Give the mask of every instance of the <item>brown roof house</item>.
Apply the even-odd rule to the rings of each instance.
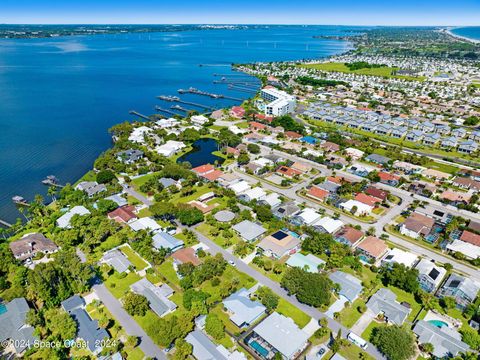
[[[352,247],[359,243],[360,240],[364,237],[364,233],[361,231],[349,226],[346,226],[338,232],[335,236],[335,240],[339,242],[347,245],[351,247]]]
[[[420,236],[424,236],[428,235],[431,231],[435,223],[434,219],[424,215],[414,212],[400,225],[399,229],[401,234],[402,234],[415,239],[419,238]]]
[[[373,236],[369,236],[362,240],[355,249],[360,253],[360,258],[365,262],[371,263],[375,263],[383,257],[387,253],[389,249],[385,242],[382,240]]]
[[[14,241],[9,244],[10,249],[17,260],[23,261],[31,258],[35,256],[39,253],[48,254],[54,253],[58,250],[58,246],[51,240],[47,238],[42,234],[38,233],[25,234],[21,239]]]

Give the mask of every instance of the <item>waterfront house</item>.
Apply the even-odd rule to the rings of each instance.
[[[145,144],[145,138],[153,131],[151,128],[144,126],[140,126],[140,127],[133,129],[133,130],[129,136],[128,140],[132,142],[138,143],[141,144]]]
[[[209,121],[209,119],[203,115],[194,115],[193,117],[192,115],[190,119],[192,123],[199,126],[203,126],[205,124]]]
[[[166,143],[156,147],[155,149],[157,153],[166,157],[171,157],[182,149],[186,147],[186,146],[183,142],[171,140],[168,140]]]
[[[230,110],[229,112],[230,116],[235,117],[233,118],[242,119],[245,114],[245,110],[243,107],[239,106],[233,106]]]
[[[59,218],[56,221],[57,226],[64,229],[66,228],[70,228],[71,226],[70,224],[71,220],[75,215],[82,216],[90,214],[89,210],[83,206],[75,206],[69,210],[63,215]]]
[[[117,160],[126,164],[132,164],[138,161],[143,158],[144,154],[143,151],[135,149],[128,149],[130,150],[121,151],[116,154]]]
[[[82,181],[75,186],[75,190],[79,190],[84,192],[89,196],[87,197],[91,198],[99,193],[103,192],[108,190],[104,184],[99,184],[95,181]]]
[[[9,247],[12,252],[14,257],[19,261],[23,261],[31,259],[39,254],[52,254],[58,251],[58,246],[51,240],[47,238],[41,233],[30,233],[25,235],[18,240],[13,241],[9,243]]]

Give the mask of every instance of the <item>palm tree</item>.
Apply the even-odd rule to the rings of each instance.
[[[54,202],[56,201],[56,191],[57,191],[55,186],[50,186],[48,189],[47,193],[51,198],[53,203]]]

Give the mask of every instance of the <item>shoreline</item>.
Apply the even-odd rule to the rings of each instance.
[[[464,36],[458,35],[452,32],[452,30],[459,28],[457,27],[453,28],[442,29],[441,32],[445,33],[450,36],[456,39],[461,40],[472,43],[476,45],[480,44],[480,40],[476,39],[469,38]]]

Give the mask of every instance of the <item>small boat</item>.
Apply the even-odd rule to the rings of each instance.
[[[13,197],[12,196],[12,200],[15,204],[22,205],[28,205],[28,201],[21,196],[17,195]]]

